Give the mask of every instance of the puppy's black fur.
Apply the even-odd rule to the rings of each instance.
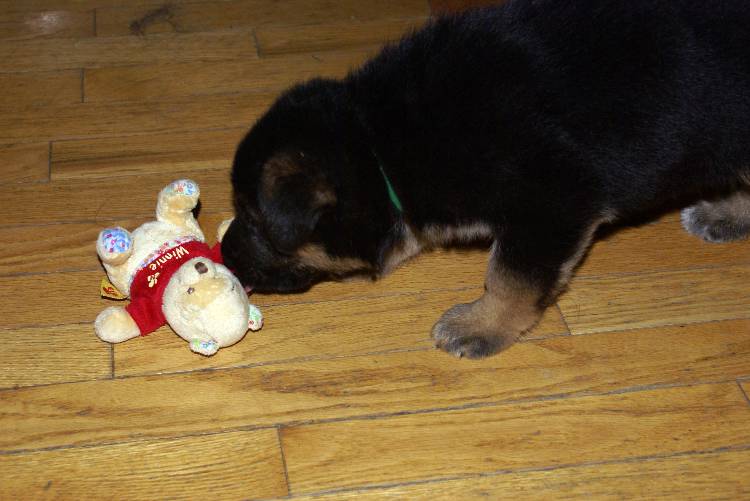
[[[481,357],[502,349],[535,324],[543,310],[563,288],[599,225],[672,205],[739,190],[721,203],[739,197],[744,208],[728,215],[738,219],[734,239],[749,231],[745,189],[750,181],[750,14],[746,0],[625,2],[612,0],[513,0],[503,6],[436,20],[383,52],[341,81],[315,80],[292,88],[259,120],[238,148],[232,172],[237,216],[224,239],[224,256],[243,281],[262,291],[295,291],[324,280],[360,273],[378,276],[425,247],[485,237],[494,242],[483,296],[472,304],[454,306],[432,329],[438,345],[454,354]],[[694,208],[684,213],[686,227],[697,234],[711,230],[698,225]],[[404,208],[402,213],[388,197],[387,177]]]

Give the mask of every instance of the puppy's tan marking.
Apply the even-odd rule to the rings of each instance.
[[[301,265],[318,270],[325,271],[337,274],[342,274],[354,271],[363,270],[369,268],[368,264],[362,260],[354,258],[342,258],[330,256],[320,245],[312,244],[306,244],[298,250],[297,255]]]
[[[493,234],[492,228],[488,224],[476,222],[470,224],[454,226],[432,225],[428,225],[422,233],[424,241],[433,246],[438,246],[461,242],[470,242],[482,239],[492,238]]]
[[[263,193],[269,199],[275,195],[280,180],[284,178],[301,172],[301,167],[297,161],[290,154],[278,154],[269,159],[264,165],[261,180],[261,185]]]
[[[616,218],[615,213],[607,213],[590,225],[579,242],[576,250],[570,258],[564,262],[560,269],[557,282],[550,296],[555,297],[563,290],[569,281],[575,269],[587,252],[590,247],[597,229],[603,224],[613,222]]]
[[[401,222],[398,231],[400,235],[400,239],[388,252],[381,271],[382,276],[388,274],[397,267],[426,249],[442,246],[458,242],[469,242],[492,237],[492,230],[489,225],[482,223],[475,223],[458,226],[429,225],[420,232],[415,230],[412,226],[405,222]]]
[[[381,275],[385,275],[389,273],[404,262],[420,253],[423,249],[423,245],[417,237],[411,226],[404,222],[400,222],[398,230],[400,237],[399,241],[387,251],[387,255],[382,266]]]
[[[297,156],[285,153],[281,153],[274,156],[264,164],[261,180],[261,189],[264,196],[269,199],[279,195],[278,191],[285,178],[305,172],[302,164],[304,157],[303,155]],[[314,207],[322,207],[328,205],[333,205],[336,201],[336,197],[332,188],[321,178],[313,178],[309,180],[308,185],[311,192]]]

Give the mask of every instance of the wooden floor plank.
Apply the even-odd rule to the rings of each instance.
[[[27,142],[40,139],[45,140],[79,139],[136,134],[155,134],[186,131],[248,127],[266,110],[276,96],[276,92],[192,97],[154,103],[92,103],[31,109],[16,117],[0,115],[0,142]]]
[[[573,334],[673,324],[681,324],[750,317],[750,287],[750,265],[731,266],[681,271],[668,271],[616,276],[584,277],[574,279],[568,291],[559,298],[559,305]]]
[[[478,409],[397,417],[387,419],[340,422],[294,427],[282,429],[282,443],[292,492],[299,493],[338,488],[512,469],[533,468],[625,458],[750,444],[750,410],[735,384],[723,384],[637,392],[633,393],[503,406],[490,409]]]
[[[432,342],[429,336],[432,325],[444,311],[457,303],[473,300],[479,293],[479,288],[474,290],[454,291],[437,291],[366,299],[362,298],[324,303],[262,307],[266,322],[262,331],[248,334],[242,342],[212,358],[196,357],[181,339],[165,330],[147,338],[115,346],[116,375],[126,375],[185,371],[214,367],[227,367],[292,359],[346,356],[377,352],[431,347]],[[556,309],[550,309],[530,335],[540,337],[565,333],[566,329]],[[258,302],[254,295],[250,301]]]
[[[169,101],[133,103],[85,103],[34,108],[18,116],[0,115],[0,142],[28,142],[39,139],[50,140],[79,139],[97,137],[154,134],[185,131],[249,127],[268,107],[276,96],[277,92],[256,92],[247,94],[189,97]]]
[[[93,10],[86,11],[80,10],[49,10],[33,12],[25,11],[7,11],[0,9],[0,40],[25,40],[37,38],[82,38],[94,36],[94,19]]]
[[[65,70],[61,71],[18,73],[12,73],[0,74],[0,87],[3,91],[0,95],[0,107],[6,112],[10,110],[16,110],[20,112],[31,106],[43,106],[55,104],[65,104],[80,103],[82,99],[82,89],[81,70]]]
[[[231,188],[228,173],[224,171],[211,170],[192,172],[169,172],[138,176],[129,176],[84,180],[75,180],[37,185],[0,186],[0,195],[6,205],[6,213],[0,227],[15,225],[41,225],[80,221],[107,221],[126,218],[153,217],[159,190],[175,179],[189,177],[200,183],[202,211],[208,213],[231,210]]]
[[[179,5],[130,5],[123,7],[110,7],[97,9],[97,33],[101,36],[117,36],[135,33],[148,34],[170,32],[180,33],[254,27],[270,24],[312,24],[324,22],[424,16],[429,14],[428,0],[379,0],[368,2],[357,0],[286,0],[282,2],[271,2],[267,0],[232,0],[223,2],[218,9],[215,2],[198,2]]]
[[[679,220],[679,212],[672,212],[651,223],[641,226],[621,229],[609,236],[596,242],[580,267],[576,272],[577,276],[605,275],[615,273],[641,273],[645,272],[750,263],[750,240],[721,244],[708,243],[686,232],[682,227]]]
[[[0,392],[0,451],[112,441],[145,436],[153,437],[318,420],[377,415],[485,403],[506,402],[609,391],[660,384],[683,384],[730,379],[736,401],[750,417],[750,411],[733,379],[749,373],[750,334],[747,323],[723,323],[702,330],[669,328],[585,336],[565,336],[519,343],[504,354],[481,361],[455,360],[437,349],[296,362],[237,369],[139,377],[29,388]],[[611,435],[614,430],[598,427],[594,418],[591,423],[561,423],[560,433],[570,424],[570,433],[590,433],[590,438],[576,437],[565,444],[570,454]],[[730,435],[737,431],[719,418],[694,415],[697,438],[707,426]],[[668,393],[648,393],[638,401],[660,403],[666,407],[682,408]],[[570,404],[559,404],[585,420],[591,409],[586,400],[573,399]],[[412,445],[407,435],[397,435],[413,453],[402,450],[404,457],[423,460],[417,443]],[[360,343],[355,333],[329,331],[329,338],[338,338],[340,344]],[[308,338],[307,354],[314,356],[322,353],[313,336]],[[722,400],[718,396],[695,402],[696,410]],[[516,437],[513,427],[497,433],[497,437]],[[476,415],[514,412],[481,408]],[[537,404],[517,404],[511,408],[534,408]],[[352,435],[364,440],[368,432],[360,430]],[[644,427],[653,420],[649,414],[643,414]],[[341,423],[343,428],[361,426],[356,423]],[[256,337],[269,336],[261,331]]]
[[[0,277],[9,275],[49,273],[69,271],[103,271],[95,251],[95,242],[100,231],[106,227],[121,226],[131,230],[154,217],[145,216],[137,219],[125,219],[94,222],[59,224],[40,226],[24,226],[0,228],[0,242],[4,242],[0,249]],[[212,244],[215,240],[215,231],[224,219],[231,217],[229,212],[221,213],[200,214],[198,220],[205,232],[207,241]],[[76,284],[86,289],[90,287],[84,282],[73,279]],[[48,280],[56,281],[55,277],[37,278],[36,280]]]
[[[426,17],[414,17],[397,19],[377,19],[368,21],[334,22],[309,25],[272,25],[259,27],[256,31],[259,50],[262,56],[281,54],[311,52],[325,50],[339,50],[345,48],[374,45],[397,40],[410,31],[419,27],[426,21]]]
[[[0,499],[144,499],[234,499],[263,498],[286,495],[287,490],[276,430],[258,430],[160,441],[146,441],[76,449],[55,450],[0,457],[0,466],[5,481],[0,482]]]
[[[432,501],[436,499],[484,500],[489,499],[540,500],[586,499],[609,500],[638,499],[688,499],[695,500],[742,499],[750,497],[750,482],[745,472],[750,461],[750,451],[741,450],[720,453],[694,454],[622,463],[593,465],[504,474],[398,486],[387,488],[350,491],[325,495],[298,496],[294,499],[310,501],[405,499],[413,501]]]
[[[49,180],[49,168],[50,148],[49,143],[25,143],[0,145],[0,187],[4,184],[45,181]]]
[[[226,171],[230,169],[236,147],[247,131],[247,127],[229,129],[197,131],[77,140],[54,142],[52,146],[51,176],[53,181],[61,180],[95,178],[106,178],[114,176],[151,174],[168,171],[196,171],[217,169]]]
[[[183,34],[167,34],[144,37],[97,37],[78,39],[42,39],[5,41],[0,47],[0,72],[56,70],[86,67],[97,67],[111,65],[185,61],[211,61],[242,59],[258,57],[251,31],[224,31]]]
[[[365,61],[374,49],[354,49],[350,50],[288,55],[271,58],[241,60],[237,62],[164,64],[97,68],[86,71],[86,102],[119,101],[146,101],[176,98],[192,95],[269,90],[279,91],[295,83],[317,77],[342,77],[349,71]]]
[[[42,328],[30,328],[11,330],[0,330],[0,338],[3,348],[0,352],[0,388],[67,382],[106,377],[111,374],[111,348],[96,338],[90,325],[66,325]]]

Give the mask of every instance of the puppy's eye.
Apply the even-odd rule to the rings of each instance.
[[[189,287],[187,290],[187,294],[191,294],[193,293],[195,289],[193,287]]]

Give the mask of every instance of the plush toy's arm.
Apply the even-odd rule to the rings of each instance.
[[[175,225],[187,229],[192,233],[198,235],[203,241],[203,234],[192,212],[198,203],[200,192],[198,184],[191,180],[187,179],[183,179],[172,182],[160,191],[158,198],[156,214],[157,220]]]
[[[140,329],[129,313],[123,307],[113,306],[105,309],[98,315],[95,321],[95,331],[98,337],[104,341],[111,343],[118,343],[131,339],[140,335]]]

